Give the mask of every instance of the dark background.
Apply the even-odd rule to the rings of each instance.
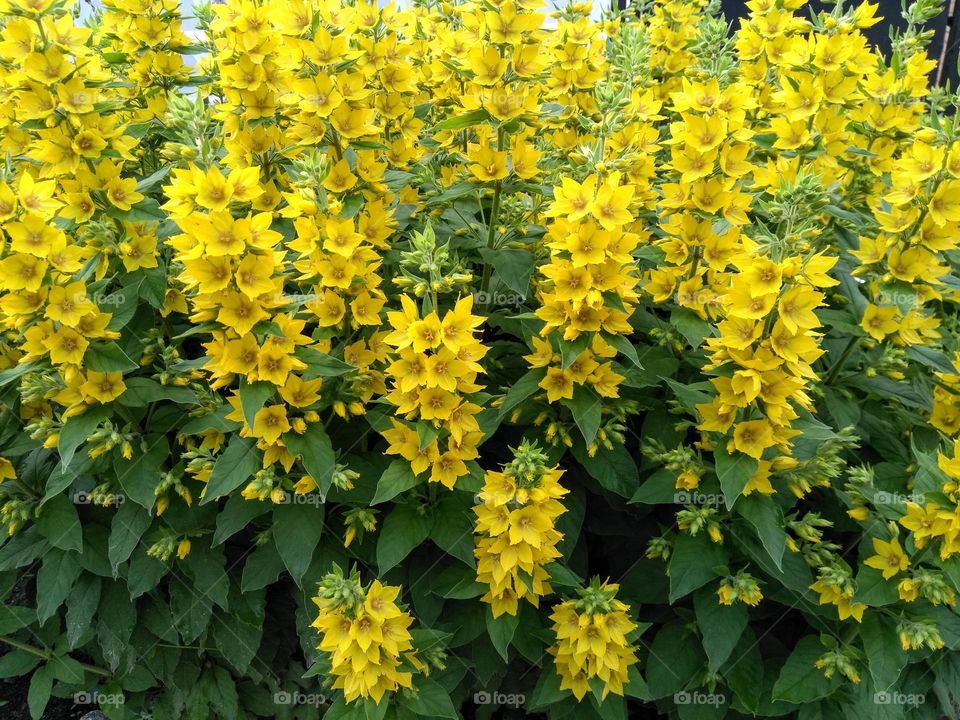
[[[928,50],[929,57],[938,61],[938,66],[931,79],[932,84],[947,85],[955,91],[960,81],[958,74],[958,52],[960,48],[960,0],[946,0],[945,7],[939,16],[928,24],[936,32]],[[871,43],[879,47],[885,57],[889,57],[891,29],[905,27],[900,0],[878,0],[879,4],[876,15],[883,18],[881,22],[863,31]],[[748,11],[743,0],[721,0],[722,9],[733,30],[739,29],[739,18],[748,16]],[[815,0],[811,0],[798,14],[830,10],[832,5]],[[622,8],[624,0],[619,0]]]

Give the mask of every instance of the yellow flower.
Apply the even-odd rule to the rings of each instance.
[[[218,168],[213,166],[205,174],[198,170],[194,170],[196,189],[195,202],[202,207],[216,212],[225,210],[231,201],[233,193],[233,185],[223,175]]]
[[[569,177],[562,178],[560,187],[554,188],[554,200],[547,212],[548,217],[564,217],[570,222],[576,222],[591,213],[596,190],[597,176],[590,175],[581,185]]]
[[[255,436],[271,444],[276,443],[282,434],[290,431],[291,427],[287,417],[286,407],[282,405],[272,405],[260,409],[255,415],[252,431]]]
[[[906,570],[909,564],[908,560],[899,543],[898,539],[894,537],[888,543],[873,537],[872,542],[874,550],[877,554],[864,561],[865,565],[882,571],[884,579],[889,579],[901,571]]]
[[[737,450],[757,459],[761,457],[764,450],[774,444],[773,428],[768,420],[763,419],[737,423],[734,430],[733,445]]]
[[[80,386],[80,390],[86,398],[102,403],[110,402],[120,396],[126,389],[122,372],[112,372],[104,373],[93,371],[88,371],[85,382]]]
[[[895,333],[898,328],[897,316],[898,312],[897,306],[879,306],[872,304],[868,304],[861,321],[860,326],[872,337],[877,340],[882,340],[888,335]]]
[[[81,365],[84,354],[89,344],[88,340],[71,327],[64,325],[42,341],[44,345],[50,353],[51,362],[58,365],[64,364]]]
[[[496,150],[486,145],[471,145],[468,149],[467,157],[470,162],[470,171],[476,179],[482,182],[490,182],[503,179],[508,175],[506,151]]]

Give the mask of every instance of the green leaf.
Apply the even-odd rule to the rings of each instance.
[[[445,493],[433,508],[430,538],[435,544],[451,555],[458,558],[471,567],[475,567],[476,563],[474,553],[474,515],[471,511],[471,495],[461,492]]]
[[[665,376],[664,379],[673,391],[675,395],[689,410],[694,411],[697,404],[702,404],[710,402],[714,396],[711,383],[697,383],[685,385],[677,382]]]
[[[509,414],[511,410],[528,398],[538,390],[540,381],[545,377],[546,373],[545,369],[541,368],[537,368],[529,371],[510,387],[499,407],[499,418],[503,419]]]
[[[800,640],[781,670],[772,690],[772,699],[797,704],[812,702],[830,695],[841,683],[839,672],[830,679],[826,678],[821,670],[814,664],[826,652],[815,635],[807,635]]]
[[[125,222],[136,223],[144,223],[163,222],[167,217],[165,212],[160,207],[156,200],[148,197],[139,202],[126,211],[113,207],[108,208],[107,213],[110,216]]]
[[[885,376],[870,377],[864,374],[859,374],[849,380],[850,384],[889,400],[901,403],[907,407],[929,411],[933,405],[930,397],[919,392],[905,381],[897,381]]]
[[[53,676],[52,669],[48,665],[38,669],[31,678],[28,693],[27,701],[30,714],[33,720],[40,720],[48,703],[51,696],[53,681]]]
[[[422,483],[423,479],[416,476],[413,472],[409,462],[403,459],[398,459],[391,462],[381,476],[378,482],[374,497],[370,504],[375,505],[388,501],[405,491]]]
[[[537,683],[529,700],[525,703],[524,708],[527,712],[540,712],[549,706],[566,700],[569,696],[569,691],[560,689],[561,678],[557,672],[541,671]]]
[[[430,521],[412,504],[397,505],[386,518],[379,534],[376,552],[378,565],[381,575],[395,566],[428,537],[430,529]]]
[[[895,622],[890,618],[877,612],[866,612],[860,627],[860,633],[867,662],[876,690],[883,692],[892,687],[909,661],[909,652],[904,651],[899,641]]]
[[[199,504],[205,504],[217,498],[228,494],[246,482],[260,466],[261,462],[260,453],[256,448],[253,440],[236,435],[231,438],[226,448],[217,459],[201,500]]]
[[[759,464],[756,459],[742,453],[736,452],[732,455],[728,454],[725,446],[721,443],[714,449],[715,466],[717,474],[723,493],[726,506],[728,510],[732,508],[746,485],[756,472]]]
[[[11,634],[28,627],[32,624],[37,621],[36,611],[32,608],[18,605],[2,605],[0,608],[0,634]]]
[[[101,421],[109,415],[109,409],[103,406],[89,409],[81,414],[70,417],[61,429],[58,439],[58,449],[61,459],[61,468],[69,468],[75,453],[79,446],[85,442],[87,437],[94,431]]]
[[[671,555],[669,565],[670,587],[669,598],[670,604],[687,595],[707,583],[719,577],[714,569],[727,563],[727,557],[722,548],[708,539],[703,531],[695,537],[684,533],[677,535]]]
[[[278,553],[274,543],[267,543],[256,548],[247,558],[244,565],[241,582],[241,590],[246,593],[261,589],[275,582],[284,568],[284,564]]]
[[[513,638],[519,623],[519,615],[512,615],[505,613],[496,618],[493,617],[492,609],[486,610],[486,625],[488,634],[493,645],[505,662],[508,662],[508,648]]]
[[[855,579],[856,585],[853,602],[864,603],[872,607],[876,607],[898,603],[900,599],[896,582],[884,579],[881,571],[864,565],[859,571]]]
[[[265,381],[249,383],[242,379],[239,388],[239,395],[243,415],[247,425],[253,429],[256,414],[264,407],[266,401],[274,395],[275,386],[271,383]]]
[[[152,522],[151,514],[144,508],[133,503],[124,503],[113,517],[108,545],[108,555],[115,578],[119,566],[128,559],[139,543],[144,533],[150,526]]]
[[[81,567],[77,559],[76,554],[52,548],[44,557],[43,562],[37,576],[37,619],[42,624],[54,614],[62,604],[72,589],[81,572]]]
[[[698,627],[701,633],[703,646],[708,659],[708,668],[711,673],[716,673],[729,657],[736,646],[748,622],[748,613],[745,605],[737,600],[730,606],[720,604],[715,589],[708,587],[699,589],[694,595],[694,607]]]
[[[73,550],[78,552],[82,550],[83,542],[82,530],[76,508],[72,502],[64,495],[59,495],[52,498],[42,506],[37,524],[40,531],[50,542],[52,546],[68,551]]]
[[[165,268],[160,267],[141,270],[143,279],[139,289],[141,297],[155,308],[159,309],[163,307],[167,286],[167,277]]]
[[[133,454],[132,460],[127,460],[118,454],[114,461],[114,469],[126,499],[130,500],[151,511],[156,500],[155,490],[160,481],[160,477],[163,472],[162,467],[169,455],[169,444],[165,436],[159,435],[148,435],[145,439],[148,444],[147,452]]]
[[[562,401],[570,409],[574,420],[584,439],[585,445],[589,446],[594,442],[601,423],[602,400],[593,389],[580,385],[575,387],[572,399]]]
[[[506,296],[501,299],[497,293],[485,292],[489,297],[481,297],[477,300],[483,304],[494,307],[502,305],[518,306],[525,300],[528,293],[530,281],[535,264],[533,255],[528,250],[507,248],[495,249],[485,247],[480,249],[480,253],[485,263],[492,266],[501,282],[517,294],[517,297]]]
[[[161,384],[155,380],[148,378],[136,377],[125,380],[126,390],[115,400],[118,404],[128,407],[144,407],[153,402],[164,400],[169,400],[182,405],[195,405],[199,403],[195,392],[185,387],[167,386]]]
[[[237,495],[229,498],[225,505],[217,515],[216,526],[212,542],[215,546],[221,544],[244,528],[255,518],[267,512],[271,507],[270,503],[247,500],[241,496]]]
[[[166,178],[171,170],[172,165],[166,164],[151,174],[137,181],[136,189],[139,193],[150,189]]]
[[[226,661],[240,674],[245,674],[256,656],[261,642],[263,629],[262,624],[262,618],[243,617],[227,613],[217,614],[213,627],[213,637],[216,648]],[[235,714],[227,717],[236,717]]]
[[[300,347],[294,353],[296,357],[308,366],[301,374],[304,379],[312,379],[318,377],[336,377],[355,372],[358,368],[341,360],[308,347]]]
[[[85,573],[79,580],[76,586],[67,599],[66,628],[66,635],[68,643],[71,649],[76,648],[81,639],[83,634],[90,626],[94,615],[99,605],[101,586],[101,578]]]
[[[104,373],[113,372],[124,372],[139,369],[138,365],[126,355],[116,342],[110,341],[99,343],[91,343],[84,354],[84,364],[86,369]]]
[[[637,370],[643,370],[643,366],[640,361],[636,348],[626,336],[618,334],[602,333],[601,335],[603,339],[619,351],[623,355],[627,357]]]
[[[156,588],[159,582],[168,572],[167,566],[162,561],[147,554],[147,548],[141,546],[135,551],[130,559],[127,572],[127,588],[132,601]]]
[[[304,468],[318,485],[321,499],[324,500],[332,484],[333,474],[336,464],[335,454],[330,441],[321,423],[311,423],[302,435],[292,432],[286,433],[283,437],[283,441],[290,452],[301,459]]]
[[[203,538],[193,542],[193,546],[187,558],[180,563],[179,567],[184,569],[192,582],[192,589],[197,597],[214,603],[226,611],[228,604],[228,597],[230,585],[224,552],[222,547],[211,547]]]
[[[486,121],[490,116],[488,112],[484,109],[480,108],[446,119],[433,126],[431,134],[435,134],[444,131],[460,130]]]
[[[671,312],[670,325],[678,331],[687,341],[692,348],[699,348],[705,338],[714,334],[712,325],[689,309],[683,308],[676,308]]]
[[[663,626],[653,639],[645,668],[646,680],[650,694],[654,699],[666,697],[686,688],[693,677],[698,673],[702,673],[705,659],[699,644],[685,627],[685,622],[674,620]]]
[[[416,695],[403,694],[399,695],[399,701],[401,706],[423,717],[437,720],[445,718],[452,720],[457,720],[458,714],[448,692],[437,681],[423,679],[415,684]]]
[[[324,508],[321,504],[279,504],[273,511],[273,536],[277,551],[295,582],[300,586],[302,577],[310,565],[316,547],[323,531]]]
[[[743,516],[754,528],[763,546],[778,569],[782,569],[782,563],[787,541],[783,512],[772,498],[754,493],[748,496],[742,497],[736,505],[737,512]]]
[[[30,652],[14,649],[0,657],[0,678],[4,679],[26,675],[36,667],[40,662],[41,658]]]
[[[35,362],[23,362],[0,373],[0,388],[18,379],[25,374],[39,370],[39,363]]]
[[[230,405],[223,405],[214,412],[191,419],[178,428],[179,434],[185,436],[202,432],[211,429],[226,433],[232,432],[242,426],[240,422],[225,419],[225,416],[229,414],[234,410]]]
[[[636,464],[629,451],[622,445],[616,445],[611,449],[600,446],[594,456],[590,457],[585,447],[575,444],[571,451],[574,457],[592,478],[596,480],[604,489],[624,497],[633,498],[638,491],[639,485],[639,476]]]

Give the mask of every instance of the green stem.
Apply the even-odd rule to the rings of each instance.
[[[0,635],[0,640],[10,646],[41,658],[46,661],[50,661],[52,658],[49,652],[38,648],[5,635]],[[84,663],[78,663],[83,669],[107,678],[112,677],[112,673],[106,669]]]
[[[488,231],[487,244],[487,248],[494,249],[496,234],[496,227],[499,213],[502,185],[502,181],[498,180],[495,184],[494,190],[494,194]],[[485,261],[481,282],[480,290],[484,298],[483,308],[485,311],[489,303],[486,298],[486,294],[489,288],[492,272],[492,265]]]
[[[496,237],[496,231],[501,200],[503,180],[496,180],[494,187],[494,195],[488,227],[487,248],[494,249]],[[490,303],[487,296],[492,273],[492,266],[485,260],[480,289],[483,302],[481,306],[484,312],[488,309]],[[497,146],[498,151],[503,151],[505,136],[504,130],[498,127]]]
[[[847,345],[838,359],[831,369],[827,377],[823,383],[829,386],[836,377],[852,353],[860,342],[861,337],[854,337],[849,340]]]

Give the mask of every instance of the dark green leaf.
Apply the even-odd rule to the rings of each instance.
[[[116,342],[109,341],[98,343],[91,343],[84,354],[84,364],[86,369],[104,373],[113,372],[124,372],[138,369],[138,365],[126,355]]]
[[[725,447],[721,442],[714,450],[715,464],[716,470],[724,496],[725,503],[728,510],[732,508],[746,485],[757,471],[758,467],[758,461],[750,456],[737,452],[730,456]]]
[[[245,483],[261,465],[260,454],[252,440],[234,435],[225,449],[216,461],[202,499],[201,504],[210,502],[217,498],[228,494]]]
[[[397,505],[386,518],[379,535],[376,552],[378,565],[381,575],[395,566],[428,537],[430,529],[430,521],[412,504]]]
[[[287,433],[283,436],[283,440],[290,452],[299,457],[306,471],[318,485],[321,499],[325,499],[331,486],[336,463],[335,456],[330,440],[321,423],[311,423],[302,435],[292,432]]]
[[[149,512],[142,507],[133,503],[123,503],[112,519],[108,549],[108,556],[116,577],[118,566],[126,561],[137,547],[143,534],[152,523],[152,518]]]
[[[83,546],[82,530],[76,508],[69,498],[63,495],[59,495],[52,498],[42,506],[37,524],[41,532],[50,542],[52,546],[68,551],[73,550],[80,552]]]
[[[678,535],[674,544],[669,563],[670,588],[669,599],[672,603],[711,581],[718,579],[715,568],[727,562],[726,554],[720,545],[711,542],[704,531],[695,537],[684,533]]]
[[[322,534],[324,517],[324,506],[314,504],[296,504],[292,503],[277,505],[273,515],[273,538],[280,556],[295,582],[299,585],[304,574],[310,565],[314,551]],[[293,500],[299,499],[294,495]]]
[[[370,504],[375,505],[388,501],[405,491],[420,484],[423,480],[414,474],[408,461],[399,459],[391,462],[381,476],[378,482],[375,494]]]
[[[840,676],[837,672],[831,679],[826,678],[821,670],[814,664],[825,652],[817,637],[809,635],[800,640],[782,668],[772,691],[773,699],[797,704],[811,702],[829,695],[840,685]]]

